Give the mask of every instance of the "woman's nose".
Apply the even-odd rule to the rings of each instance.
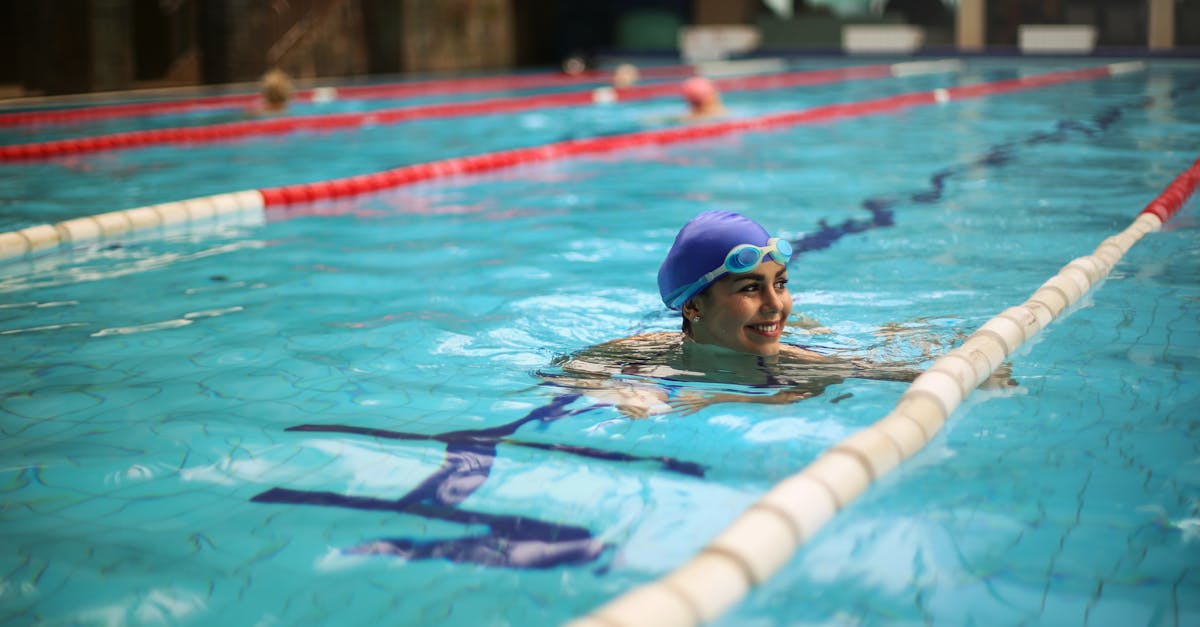
[[[782,300],[783,296],[777,290],[771,289],[767,289],[762,291],[764,295],[761,309],[765,311],[772,312],[779,311],[782,306]]]

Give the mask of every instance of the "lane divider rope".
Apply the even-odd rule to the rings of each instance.
[[[752,131],[896,111],[911,107],[988,96],[1110,76],[1139,69],[1145,66],[1141,64],[1114,64],[934,90],[815,107],[797,111],[743,119],[576,140],[404,166],[380,172],[322,181],[243,191],[112,212],[0,233],[0,261],[23,258],[60,248],[92,241],[118,239],[127,232],[210,219],[243,212],[264,213],[267,207],[284,208],[320,200],[365,194],[420,182],[465,174],[493,171],[536,162],[717,137],[743,131]]]
[[[240,137],[283,134],[304,130],[326,131],[361,127],[367,125],[394,124],[423,119],[517,112],[539,108],[574,106],[679,96],[679,85],[672,82],[621,88],[605,87],[594,90],[403,107],[362,112],[278,117],[207,125],[121,132],[95,136],[0,146],[0,160],[34,160],[74,154],[142,147],[171,143],[190,144],[228,140]],[[939,73],[957,70],[956,62],[946,61],[939,64],[920,62],[886,64],[718,79],[713,82],[723,92],[789,88],[852,80],[875,79],[894,76],[910,76],[916,73]]]
[[[1057,318],[1110,272],[1120,259],[1145,234],[1157,230],[1180,210],[1200,182],[1200,158],[1173,180],[1124,231],[1103,240],[1093,253],[1070,261],[1020,305],[1004,310],[980,327],[959,346],[940,357],[912,383],[891,412],[871,426],[857,432],[827,450],[804,469],[778,483],[740,515],[695,556],[660,579],[632,589],[582,617],[568,623],[569,627],[687,627],[715,620],[785,565],[797,550],[871,484],[918,452],[934,437],[961,402],[1022,345]]]
[[[179,225],[235,219],[242,222],[246,216],[260,222],[264,211],[263,195],[257,189],[240,192],[221,194],[76,218],[52,224],[43,224],[0,234],[0,261],[32,256],[40,252],[102,240],[117,240],[127,233]]]

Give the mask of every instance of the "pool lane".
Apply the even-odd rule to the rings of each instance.
[[[242,221],[247,215],[260,217],[267,208],[285,209],[321,200],[365,194],[430,180],[509,168],[520,165],[592,154],[600,154],[650,145],[663,145],[752,131],[898,111],[909,107],[932,105],[1115,76],[1144,69],[1144,62],[1128,62],[1030,75],[1016,78],[826,105],[764,116],[582,139],[410,165],[375,173],[302,184],[228,193],[106,213],[0,233],[0,261],[28,257],[61,247],[101,240],[119,239],[126,232],[232,217]]]
[[[981,326],[961,344],[940,357],[910,384],[892,411],[873,424],[840,441],[799,472],[778,483],[689,560],[657,580],[630,590],[571,623],[569,627],[656,627],[662,625],[691,626],[714,621],[784,566],[798,549],[868,487],[922,449],[941,430],[956,408],[1008,358],[1104,279],[1124,254],[1145,235],[1158,230],[1180,210],[1200,183],[1200,159],[1196,160],[1140,212],[1130,227],[1102,241],[1093,253],[1070,261],[1021,304],[1004,310]]]
[[[21,161],[45,159],[69,155],[169,144],[192,144],[230,140],[243,137],[286,134],[305,130],[324,131],[357,128],[369,125],[395,124],[429,119],[512,113],[537,109],[635,101],[678,96],[679,86],[673,82],[618,88],[608,87],[560,93],[478,100],[466,102],[428,104],[368,111],[312,115],[293,115],[210,124],[131,131],[84,137],[0,146],[0,161]],[[956,71],[962,63],[947,60],[938,62],[912,62],[872,65],[716,79],[713,84],[723,92],[792,88],[853,80],[864,80]]]
[[[319,87],[296,91],[293,101],[301,103],[316,103],[334,100],[360,100],[478,93],[492,91],[528,89],[607,83],[613,80],[613,72],[595,70],[576,75],[557,73],[446,78],[404,82],[334,87]],[[211,111],[244,109],[257,103],[261,96],[257,92],[129,103],[90,105],[58,109],[17,111],[0,113],[0,127],[74,123],[123,118]],[[692,66],[643,67],[638,72],[645,78],[675,78],[688,76],[695,72]]]

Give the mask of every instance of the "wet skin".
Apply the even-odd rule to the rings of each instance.
[[[683,312],[691,321],[692,337],[695,342],[723,347],[736,352],[764,356],[777,355],[780,350],[780,340],[785,324],[792,310],[791,296],[787,288],[787,268],[772,260],[767,260],[748,272],[725,275],[683,306]]]

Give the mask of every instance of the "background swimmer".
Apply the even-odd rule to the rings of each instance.
[[[292,86],[290,78],[286,73],[278,69],[272,69],[263,75],[260,86],[261,101],[254,113],[261,114],[273,114],[286,112],[292,96]]]
[[[635,65],[624,63],[617,66],[613,73],[613,87],[618,88],[625,88],[633,86],[640,79],[640,73]]]
[[[694,121],[718,117],[725,115],[726,111],[716,87],[709,79],[699,76],[694,76],[684,81],[681,85],[681,91],[689,109],[688,114],[684,117],[684,121]]]

